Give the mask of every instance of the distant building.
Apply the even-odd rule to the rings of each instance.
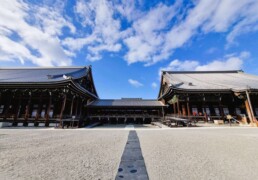
[[[206,121],[208,118],[217,119],[224,119],[229,114],[233,116],[244,114],[248,116],[248,121],[253,124],[257,124],[258,108],[258,76],[247,74],[242,71],[178,71],[162,71],[161,85],[158,99],[168,105],[169,105],[165,113],[183,117],[195,116],[204,117]]]
[[[120,99],[99,99],[93,102],[88,105],[88,117],[91,122],[97,122],[117,124],[118,123],[126,123],[147,124],[153,121],[160,121],[164,114],[164,110],[166,107],[161,101],[148,99],[149,100],[138,98],[124,98]]]

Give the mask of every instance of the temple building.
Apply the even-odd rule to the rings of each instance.
[[[162,121],[169,117],[185,119],[194,119],[200,121],[225,120],[230,116],[240,120],[243,124],[251,124],[257,127],[258,107],[258,76],[247,74],[242,71],[172,71],[162,71],[161,84],[158,99],[152,99],[146,100],[139,98],[105,99],[99,99],[93,80],[91,65],[85,67],[64,67],[42,68],[0,68],[0,126],[28,126],[83,127],[88,124],[101,123],[123,124],[134,123],[139,124],[146,123],[150,123],[154,121]]]
[[[225,119],[229,115],[236,118],[240,116],[247,121],[244,123],[250,123],[255,126],[257,125],[258,109],[258,76],[248,74],[241,71],[173,71],[175,72],[167,71],[162,71],[161,85],[158,99],[169,106],[166,110],[166,114],[169,116],[177,116],[177,117],[202,119],[206,121],[214,119]]]
[[[0,68],[0,122],[10,124],[13,126],[21,125],[26,126],[62,126],[68,123],[73,126],[82,126],[85,122],[84,115],[85,117],[85,106],[98,98],[98,97],[93,80],[91,66],[85,67],[66,67],[44,68]]]
[[[164,116],[164,110],[167,106],[160,101],[148,99],[149,100],[138,98],[123,98],[121,99],[99,99],[93,102],[88,105],[88,117],[91,122],[98,122],[116,124],[126,124],[130,123],[141,124],[148,124],[154,121],[160,121]]]

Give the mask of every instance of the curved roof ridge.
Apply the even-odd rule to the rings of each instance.
[[[241,70],[230,70],[214,71],[170,71],[162,70],[163,73],[178,74],[195,74],[210,73],[241,73],[239,72],[243,73],[245,71]]]
[[[92,66],[49,66],[33,67],[1,67],[0,65],[0,70],[13,70],[11,69],[17,70],[15,69],[23,70],[30,69],[28,70],[39,69],[77,69],[81,68],[79,69],[88,68]]]

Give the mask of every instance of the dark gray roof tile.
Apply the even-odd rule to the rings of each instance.
[[[88,68],[88,67],[52,67],[50,68],[0,68],[0,83],[31,83],[35,82],[40,83],[46,83],[50,82],[63,81],[70,78],[75,79],[77,79],[87,74]]]
[[[160,101],[156,100],[152,100],[134,99],[111,99],[109,100],[97,100],[91,103],[89,106],[96,107],[159,107],[166,106]]]
[[[176,72],[164,71],[163,76],[165,80],[171,87],[180,89],[193,90],[234,90],[239,91],[237,90],[254,89],[258,89],[258,76],[252,75],[245,73],[242,71],[188,71],[186,72],[182,71]]]

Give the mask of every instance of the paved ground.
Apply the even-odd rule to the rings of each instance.
[[[125,144],[127,140],[128,131],[98,131],[76,130],[0,130],[0,180],[22,179],[26,180],[31,179],[68,179],[83,179],[87,180],[94,179],[114,179],[116,175]]]
[[[85,129],[73,130],[56,130],[22,129],[0,129],[0,179],[88,179],[115,179],[124,149],[128,138],[128,134],[133,128],[115,128],[111,126],[105,129],[104,127],[89,130]],[[258,165],[258,128],[188,128],[162,129],[144,126],[134,128],[137,133],[149,178],[153,180],[182,179],[257,179],[258,175],[257,169]]]
[[[241,179],[257,179],[258,175],[257,166],[258,168],[258,128],[238,128],[208,128],[172,129],[160,131],[137,131],[141,146],[142,151],[147,169],[150,179],[156,180],[157,179],[163,180],[178,179],[206,179],[230,179],[234,180]]]

